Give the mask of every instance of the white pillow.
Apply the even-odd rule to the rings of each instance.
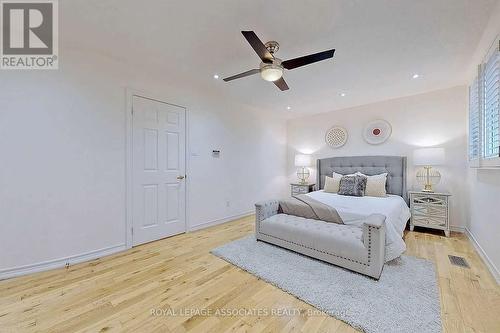
[[[384,173],[377,175],[370,176],[357,172],[359,174],[363,175],[367,177],[367,183],[365,192],[365,196],[380,197],[385,197],[387,196],[386,189],[386,185],[387,177],[388,173]]]
[[[333,172],[332,177],[325,176],[325,182],[324,191],[330,193],[338,193],[340,186],[340,181],[343,175]]]

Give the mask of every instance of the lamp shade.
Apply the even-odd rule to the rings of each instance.
[[[422,148],[414,151],[413,154],[413,161],[414,165],[427,166],[443,165],[445,162],[445,152],[444,148]]]
[[[295,155],[295,166],[300,167],[306,167],[310,166],[312,161],[311,156],[311,155],[302,154],[299,154]]]

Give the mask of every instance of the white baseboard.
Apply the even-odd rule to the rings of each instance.
[[[194,231],[202,229],[220,224],[232,221],[241,218],[249,216],[254,214],[256,212],[253,210],[251,211],[245,212],[241,214],[231,216],[224,218],[201,223],[190,227],[188,231]]]
[[[466,229],[465,227],[465,233],[482,259],[485,263],[491,273],[499,286],[500,284],[500,272],[499,270],[490,259],[486,253],[480,245],[474,236],[467,227]]]
[[[126,244],[120,244],[118,245],[112,246],[100,249],[77,255],[51,260],[29,265],[22,266],[0,270],[0,280],[2,280],[15,277],[34,273],[54,269],[63,267],[67,264],[71,265],[95,259],[116,253],[126,249]]]
[[[127,249],[126,244],[121,244],[112,246],[77,255],[51,260],[33,264],[0,270],[0,280],[2,280],[29,274],[63,267],[67,264],[71,265],[95,259],[116,253]],[[190,227],[188,231],[193,231],[202,229],[224,223],[234,220],[252,215],[255,212],[252,210],[244,213],[206,222]]]

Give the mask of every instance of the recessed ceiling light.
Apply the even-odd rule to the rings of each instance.
[[[287,110],[291,110],[291,106],[287,106],[286,108]]]
[[[215,79],[219,79],[219,75],[218,74],[214,74],[213,77]]]
[[[415,74],[411,77],[414,79],[420,78],[419,77],[420,75],[419,74]]]
[[[341,98],[342,97],[345,97],[346,95],[346,93],[340,93]]]

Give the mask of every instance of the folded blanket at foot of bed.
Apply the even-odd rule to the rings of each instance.
[[[301,194],[289,199],[281,200],[279,204],[280,213],[302,217],[310,219],[322,220],[322,221],[334,223],[343,224],[343,222],[336,209],[310,197],[304,194]]]

